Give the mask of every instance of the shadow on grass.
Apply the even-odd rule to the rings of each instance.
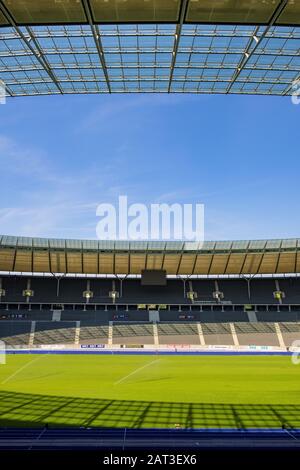
[[[0,396],[0,427],[39,427],[47,425],[51,427],[81,426],[86,427],[168,428],[173,428],[178,424],[183,428],[234,428],[238,429],[257,428],[281,428],[282,423],[291,428],[300,428],[300,405],[236,404],[181,403],[98,399],[92,399],[26,394],[1,391]]]

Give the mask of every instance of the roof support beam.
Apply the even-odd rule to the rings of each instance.
[[[281,254],[281,247],[280,250],[278,254],[277,262],[276,263],[275,274],[279,273],[278,272],[279,265]]]
[[[300,91],[300,74],[293,82],[288,85],[287,89],[283,92],[283,96],[286,96],[290,94],[296,98],[297,100],[299,99]]]
[[[60,85],[54,73],[51,69],[51,67],[48,62],[43,53],[30,27],[26,27],[26,29],[30,37],[30,40],[34,45],[38,53],[38,56],[41,57],[46,67],[46,70],[61,93],[63,94],[63,90]]]
[[[179,257],[177,266],[176,275],[178,275],[181,265],[183,254],[183,249],[180,254],[180,257]]]
[[[248,254],[246,251],[243,255],[244,255],[244,257],[241,267],[239,274],[241,276],[243,276],[243,272],[247,257],[247,253]]]
[[[85,13],[88,22],[92,31],[93,36],[94,40],[102,67],[105,78],[109,93],[111,93],[111,88],[110,81],[106,64],[105,57],[102,45],[100,33],[99,28],[98,26],[94,24],[90,7],[88,0],[81,0]]]
[[[189,1],[190,0],[182,0],[179,22],[176,27],[175,37],[172,55],[172,59],[170,73],[168,89],[168,93],[170,93],[176,62],[178,49],[180,41],[182,28],[185,19],[187,8]]]
[[[230,92],[233,85],[235,83],[243,69],[244,69],[249,60],[252,56],[262,41],[265,37],[269,30],[276,22],[279,17],[282,13],[286,6],[289,0],[281,0],[280,4],[278,5],[269,21],[269,22],[263,33],[257,38],[257,33],[260,27],[256,27],[254,34],[249,42],[247,47],[244,53],[244,56],[240,62],[232,79],[226,91],[226,94]],[[251,48],[253,41],[255,42],[254,46]]]
[[[230,251],[227,257],[227,259],[225,265],[224,274],[226,274],[230,260],[231,255],[232,253],[232,249],[230,249]]]
[[[209,266],[207,273],[207,275],[210,275],[213,262],[215,254],[212,254],[212,255]]]
[[[49,272],[53,274],[52,264],[51,259],[50,249],[48,245],[47,249],[48,255],[49,268]]]
[[[199,250],[198,252],[197,250],[197,254],[196,252],[195,257],[192,270],[192,275],[194,275],[197,261],[198,257]]]
[[[65,246],[64,250],[65,260],[65,274],[67,274],[69,272],[68,267],[68,261],[67,250]]]
[[[33,274],[34,270],[34,247],[32,247],[31,252],[31,271]]]
[[[49,76],[60,92],[63,93],[63,91],[58,83],[56,78],[43,55],[40,48],[37,43],[37,42],[33,36],[28,30],[30,29],[27,28],[30,38],[28,39],[21,30],[16,23],[14,19],[1,0],[0,1],[0,10],[6,19],[15,30],[31,52]],[[32,46],[31,41],[38,48],[36,49]]]
[[[14,253],[13,263],[12,270],[13,271],[15,271],[16,260],[17,256],[17,251],[18,247],[16,246]]]
[[[8,85],[0,78],[0,86],[4,86],[5,90],[5,94],[7,94],[11,97],[13,97],[14,96]]]
[[[258,264],[256,273],[252,273],[255,274],[261,274],[260,271],[262,265],[264,260],[264,255],[265,257],[266,250],[264,249],[262,253],[262,254],[259,264]]]

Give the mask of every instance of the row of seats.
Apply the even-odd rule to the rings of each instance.
[[[158,344],[189,344],[200,345],[202,340],[206,345],[234,345],[234,337],[232,327],[240,345],[281,346],[275,324],[271,322],[256,322],[220,323],[156,323]],[[8,345],[13,347],[20,346],[38,345],[63,344],[74,344],[76,340],[81,344],[107,344],[109,336],[109,325],[92,322],[38,322],[34,323],[24,321],[20,322],[6,321],[0,323],[0,339]],[[111,324],[112,344],[155,344],[155,329],[153,323],[142,323],[128,324],[128,323]],[[278,326],[286,347],[291,346],[292,342],[300,339],[300,322],[279,322]]]
[[[192,317],[188,320],[199,321],[204,323],[233,322],[246,322],[252,319],[254,313],[256,321],[274,322],[287,321],[300,321],[300,306],[299,310],[263,311],[256,311],[252,310],[248,311],[239,310],[229,311],[227,309],[223,311],[210,311],[212,310],[185,312],[187,311],[160,310],[159,315],[160,321],[167,322],[178,321],[180,318],[184,320],[187,316]],[[115,310],[113,311],[61,311],[61,321],[99,321],[106,322],[124,319],[129,322],[149,321],[149,310]],[[51,321],[53,317],[53,311],[49,310],[45,311],[30,311],[10,309],[6,311],[0,311],[0,319],[7,320],[13,319],[16,320],[21,319],[31,321]]]

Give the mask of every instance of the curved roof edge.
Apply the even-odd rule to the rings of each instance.
[[[207,241],[201,246],[197,243],[171,241],[167,242],[151,241],[112,241],[55,239],[20,237],[2,235],[0,239],[0,272],[44,273],[124,275],[139,275],[143,269],[165,269],[168,275],[245,275],[268,274],[295,274],[300,273],[300,239],[259,240],[237,241]]]
[[[235,251],[239,252],[243,251],[269,251],[273,252],[285,250],[300,251],[300,238],[278,239],[235,240],[229,241],[206,241],[202,242],[182,241],[173,241],[115,240],[100,240],[47,238],[0,235],[0,247],[39,250],[48,249],[53,250],[82,251],[86,252],[90,251],[111,252],[125,251],[134,252],[148,252],[228,252]]]
[[[197,23],[208,24],[212,23],[227,24],[250,24],[267,25],[278,10],[278,17],[275,24],[286,25],[299,25],[300,5],[299,1],[277,0],[266,2],[259,0],[248,2],[228,2],[228,0],[221,0],[214,2],[207,0],[148,0],[147,3],[134,0],[128,0],[124,3],[116,0],[108,0],[100,2],[96,0],[61,0],[57,2],[50,0],[43,0],[43,9],[40,8],[39,2],[32,0],[0,0],[0,26],[8,25],[11,18],[19,26],[67,24],[91,23],[96,24],[169,23]]]

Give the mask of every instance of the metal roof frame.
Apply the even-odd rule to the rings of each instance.
[[[0,0],[0,10],[5,18],[8,20],[9,24],[13,27],[29,49],[35,57],[36,59],[42,66],[62,94],[62,89],[58,83],[56,78],[42,52],[31,30],[27,27],[26,29],[29,35],[29,40],[15,22],[12,16],[5,6],[2,0]],[[30,44],[31,40],[35,47]]]
[[[275,24],[277,20],[288,3],[288,0],[281,0],[278,6],[275,10],[267,26],[261,35],[258,38],[257,35],[259,28],[257,27],[254,34],[249,42],[244,54],[244,57],[239,64],[232,80],[228,88],[227,93],[228,93],[246,65],[251,58],[253,54],[267,34],[271,27]],[[254,46],[252,46],[254,40]]]
[[[109,93],[111,93],[111,89],[110,82],[106,65],[104,53],[102,45],[101,38],[98,25],[93,24],[92,14],[90,9],[90,5],[88,1],[89,0],[81,0],[81,2],[84,8],[85,14],[87,18],[89,24],[92,31],[93,36],[97,49],[99,56],[100,61],[102,66]]]

